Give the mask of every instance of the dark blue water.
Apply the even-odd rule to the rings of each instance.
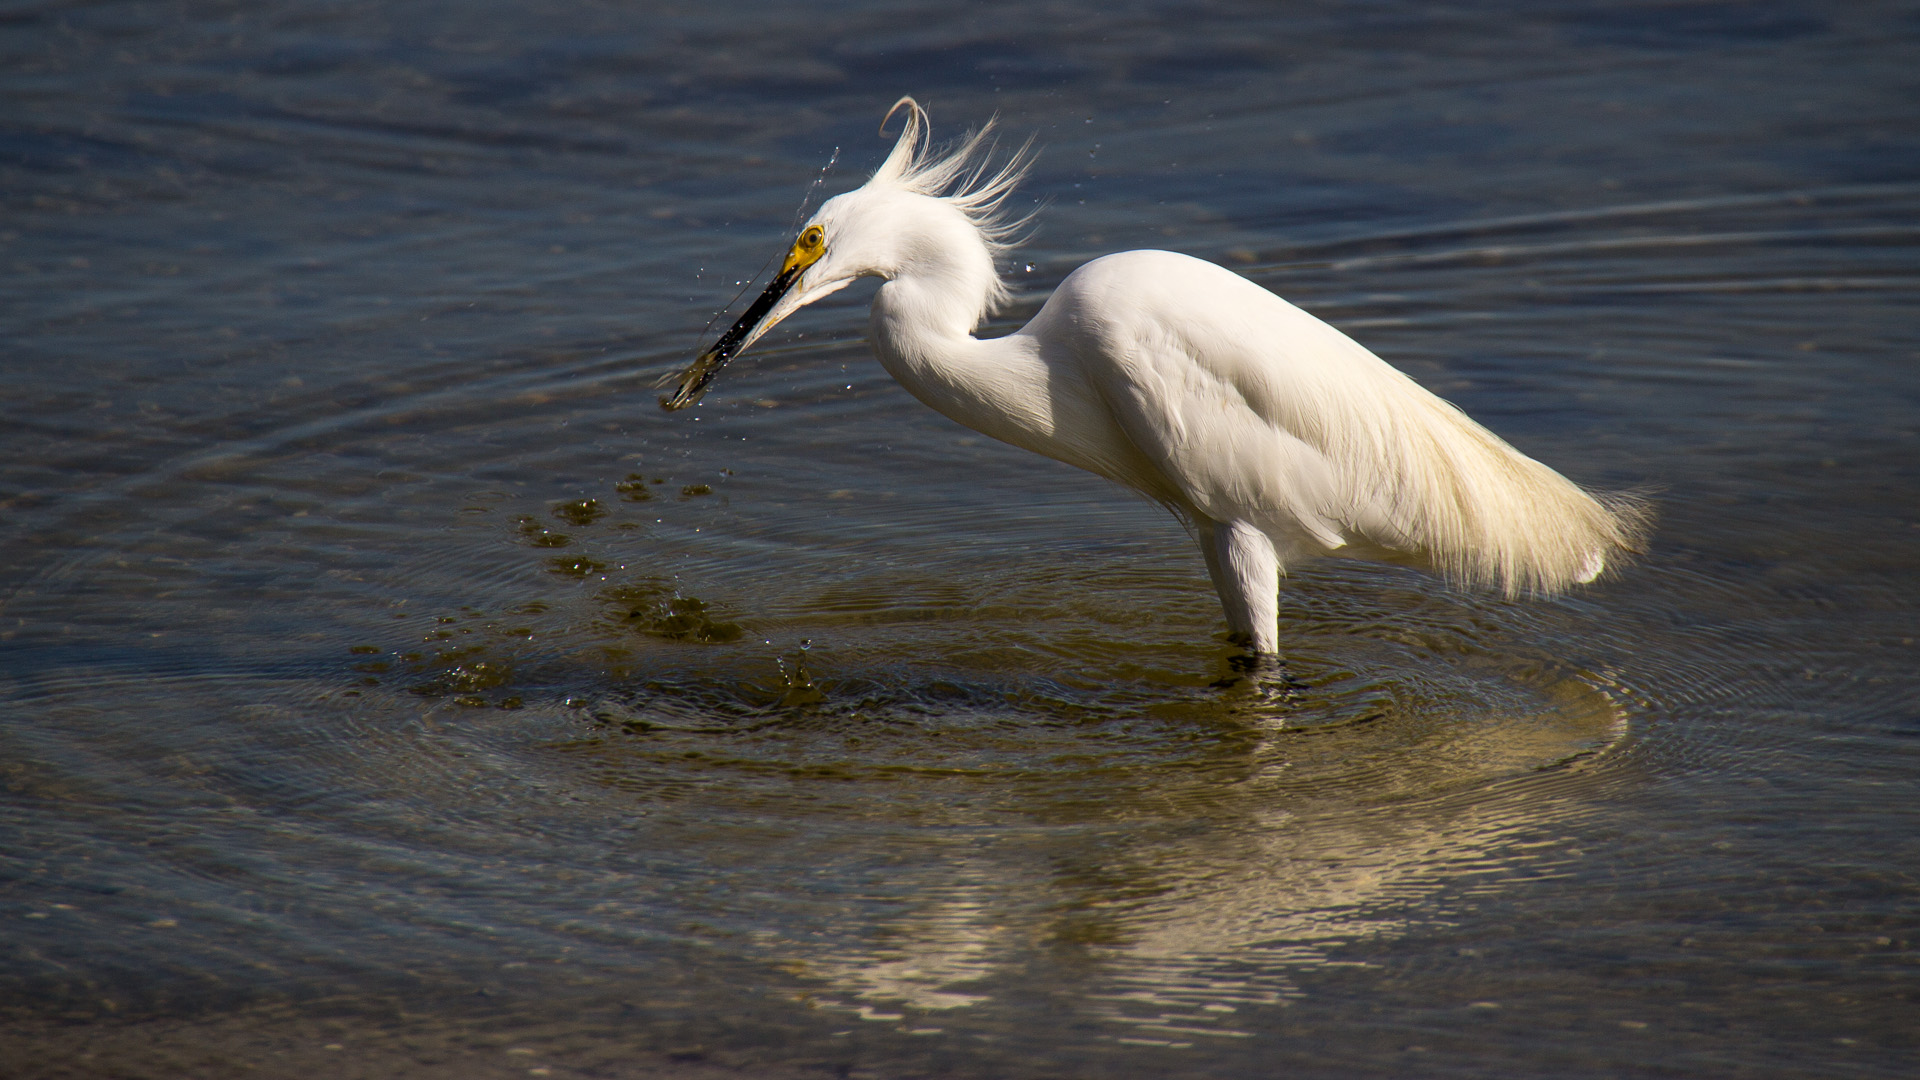
[[[1915,1058],[1920,879],[1920,9],[1910,4],[1141,5],[222,5],[14,4],[0,23],[0,1046],[10,1076],[1903,1076]],[[1304,693],[1288,704],[1217,686],[1235,654],[1198,557],[1175,521],[1104,482],[973,435],[918,405],[880,371],[860,338],[871,285],[807,309],[730,367],[698,411],[661,414],[652,388],[790,235],[802,199],[855,187],[887,149],[879,117],[904,92],[929,106],[937,139],[989,120],[1043,150],[1017,201],[1039,224],[1006,270],[1020,298],[994,329],[1018,325],[1071,268],[1106,251],[1163,246],[1223,263],[1331,321],[1528,452],[1589,486],[1649,490],[1660,514],[1650,553],[1623,573],[1562,599],[1508,601],[1401,570],[1334,560],[1302,568],[1284,585],[1281,633]]]

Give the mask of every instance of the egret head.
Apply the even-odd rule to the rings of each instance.
[[[978,278],[983,310],[1004,301],[1007,290],[992,269],[992,258],[1004,250],[1027,219],[1007,221],[1000,210],[1032,160],[1025,146],[996,171],[988,172],[990,122],[943,155],[928,155],[926,114],[912,98],[903,96],[886,117],[905,109],[908,122],[890,154],[864,186],[828,200],[800,231],[770,284],[713,346],[702,352],[686,370],[669,380],[676,388],[660,399],[663,409],[678,410],[697,403],[721,367],[794,311],[843,288],[864,275],[892,279],[907,267],[956,262]]]

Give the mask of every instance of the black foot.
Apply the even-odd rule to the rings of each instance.
[[[1212,687],[1223,690],[1237,688],[1250,689],[1261,697],[1276,703],[1286,703],[1296,700],[1311,687],[1292,673],[1281,656],[1270,654],[1246,653],[1228,658],[1227,664],[1232,674],[1212,682]]]

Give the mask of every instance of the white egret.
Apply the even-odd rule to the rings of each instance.
[[[1225,268],[1185,255],[1147,249],[1104,256],[1071,273],[1024,328],[993,340],[972,336],[983,318],[1009,297],[993,266],[1020,222],[1008,222],[1003,205],[1029,161],[1024,151],[995,171],[986,164],[988,125],[942,156],[928,151],[926,113],[909,97],[887,113],[906,112],[906,125],[891,153],[863,186],[828,200],[801,230],[772,282],[716,344],[695,360],[660,404],[671,411],[695,404],[721,366],[794,311],[869,275],[883,280],[870,308],[870,343],[882,367],[920,401],[975,431],[1106,477],[1162,503],[1191,525],[1235,638],[1262,654],[1278,653],[1278,579],[1289,564],[1326,552],[1411,563],[1508,593],[1551,593],[1594,580],[1623,551],[1637,551],[1645,516],[1637,499],[1591,494],[1517,450],[1328,324]]]

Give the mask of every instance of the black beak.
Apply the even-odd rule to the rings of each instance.
[[[662,409],[676,411],[696,404],[719,371],[738,351],[742,342],[748,339],[758,325],[791,288],[804,271],[805,266],[792,266],[776,276],[762,293],[711,348],[701,353],[679,377],[673,392],[660,398]]]

